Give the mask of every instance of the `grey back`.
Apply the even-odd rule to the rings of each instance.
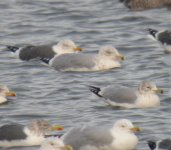
[[[70,131],[64,135],[64,139],[63,139],[65,144],[70,144],[73,148],[74,150],[78,150],[82,147],[88,145],[99,147],[101,146],[110,145],[114,139],[110,132],[106,128],[98,127],[87,127],[83,128],[75,128]]]
[[[166,43],[167,44],[171,44],[171,31],[165,31],[158,34],[158,39],[162,44]]]
[[[171,139],[164,139],[166,140],[162,140],[159,144],[159,148],[162,149],[171,150]]]
[[[86,68],[91,69],[95,64],[94,59],[95,61],[95,57],[91,55],[82,53],[75,53],[71,54],[63,54],[59,56],[58,56],[53,60],[52,67],[53,67],[57,70],[60,70],[72,68],[77,69],[82,68]]]
[[[25,139],[27,136],[23,131],[24,127],[25,126],[21,125],[15,124],[17,125],[5,125],[1,127],[0,128],[0,139],[1,141],[6,140],[10,141],[15,140]]]
[[[55,54],[56,53],[52,50],[52,46],[48,45],[34,46],[30,45],[28,46],[27,46],[21,50],[19,55],[20,59],[24,60],[28,60],[38,58],[53,58]]]
[[[134,103],[136,100],[137,99],[136,92],[134,89],[122,86],[109,86],[102,90],[102,96],[106,99],[110,99],[112,101],[119,103]]]

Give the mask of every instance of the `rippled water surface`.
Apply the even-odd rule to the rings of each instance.
[[[0,26],[1,30],[0,35],[0,44],[36,44],[55,43],[62,39],[72,39],[83,48],[85,52],[96,52],[102,45],[111,44],[118,48],[120,52],[128,58],[122,64],[122,68],[103,72],[81,73],[67,72],[58,72],[36,61],[22,62],[17,59],[7,51],[5,50],[3,45],[0,46],[0,82],[4,83],[13,90],[17,92],[17,97],[12,99],[7,105],[0,106],[0,124],[14,122],[26,124],[33,119],[47,119],[54,123],[61,124],[65,126],[66,131],[75,126],[80,126],[86,124],[93,125],[97,125],[109,127],[119,118],[126,118],[131,119],[134,123],[142,128],[142,132],[138,134],[140,141],[137,149],[148,149],[146,142],[148,139],[155,138],[159,139],[169,137],[171,133],[170,107],[171,103],[171,79],[170,74],[171,68],[170,66],[171,62],[170,55],[164,53],[162,48],[158,44],[147,37],[146,28],[169,29],[171,25],[171,12],[164,8],[138,12],[131,12],[116,0],[34,0],[0,0]],[[147,109],[133,109],[129,110],[123,109],[115,109],[108,106],[102,101],[92,94],[91,94],[86,85],[106,86],[112,84],[119,84],[131,86],[136,86],[143,80],[147,80],[154,81],[160,87],[164,89],[165,93],[161,96],[161,106],[157,108]],[[37,148],[21,148],[21,150],[30,149],[36,150]]]

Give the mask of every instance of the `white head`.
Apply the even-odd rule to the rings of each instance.
[[[41,145],[40,150],[73,150],[71,146],[69,145],[65,145],[61,139],[57,138],[49,138],[45,140]]]
[[[76,46],[76,44],[71,40],[62,40],[61,42],[60,40],[58,44],[53,46],[53,51],[58,54],[68,53],[72,53],[82,51],[82,49],[80,47]]]
[[[7,87],[7,86],[1,84],[0,87],[0,103],[3,103],[7,101],[6,97],[7,97],[11,96],[12,97],[16,96],[16,93],[11,91],[10,92],[8,88]]]
[[[153,83],[151,83],[147,81],[144,81],[139,85],[138,89],[139,93],[144,94],[154,94],[161,93],[162,95],[163,91],[163,90],[156,87],[157,86]]]
[[[114,130],[114,132],[119,132],[128,133],[132,133],[140,131],[140,128],[134,126],[130,120],[126,119],[121,119],[117,121],[116,122],[113,127],[112,130]]]
[[[120,61],[124,60],[126,58],[121,54],[119,53],[117,49],[112,46],[105,46],[101,48],[98,55],[99,57],[109,59],[109,60]]]
[[[36,135],[40,135],[44,136],[48,131],[63,130],[63,127],[59,125],[51,125],[48,121],[44,120],[35,120],[33,121],[27,126],[30,131]]]

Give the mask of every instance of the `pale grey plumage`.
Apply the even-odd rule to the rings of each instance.
[[[138,142],[138,139],[133,132],[136,132],[141,130],[139,128],[134,126],[130,120],[125,119],[121,119],[117,121],[116,122],[111,128],[107,128],[106,126],[89,126],[77,127],[72,129],[66,133],[61,137],[61,140],[63,140],[64,144],[69,144],[73,149],[74,150],[119,150],[117,149],[124,150],[130,150],[135,148]]]
[[[72,146],[74,150],[78,150],[85,145],[92,145],[96,147],[101,147],[105,145],[110,145],[114,139],[108,129],[106,129],[102,127],[86,127],[84,128],[75,128],[70,131],[69,132],[69,133],[64,136],[64,140],[63,140],[65,144],[68,144]]]
[[[116,48],[115,48],[111,46],[105,46],[101,48],[97,54],[76,53],[72,54],[62,54],[58,56],[58,55],[51,59],[52,60],[46,59],[40,59],[44,62],[48,64],[52,67],[57,70],[68,71],[96,71],[109,69],[121,67],[120,61],[124,60],[124,56],[119,53]]]
[[[157,93],[163,93],[163,90],[160,89],[156,87],[156,85],[147,81],[144,81],[135,89],[129,87],[113,85],[102,89],[98,87],[90,86],[89,87],[90,91],[92,92],[103,99],[104,101],[110,105],[115,106],[117,106],[129,108],[134,108],[153,107],[158,106],[160,105],[160,101],[158,95],[157,97]]]
[[[71,69],[76,69],[85,68],[90,69],[94,67],[95,65],[95,57],[91,55],[82,53],[79,53],[75,54],[64,54],[56,57],[53,61],[51,67],[55,68],[57,70],[63,70],[73,68]]]
[[[122,103],[135,103],[135,102],[137,98],[136,89],[126,87],[122,86],[108,86],[110,87],[106,87],[103,91],[102,94],[103,92],[103,97],[106,99],[111,99],[109,100],[117,102]]]

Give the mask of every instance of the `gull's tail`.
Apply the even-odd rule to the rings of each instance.
[[[19,50],[19,47],[7,45],[7,47],[6,45],[7,49],[14,53],[18,50]]]
[[[148,28],[147,30],[151,36],[154,36],[152,37],[156,38],[156,33],[157,35],[158,31],[154,29]]]
[[[151,150],[154,150],[156,147],[156,142],[152,141],[148,141],[148,145]]]
[[[103,96],[98,93],[102,90],[100,88],[92,86],[88,86],[90,91],[100,97],[101,97]]]
[[[40,58],[41,61],[47,64],[49,64],[49,63],[51,59],[52,58]]]

